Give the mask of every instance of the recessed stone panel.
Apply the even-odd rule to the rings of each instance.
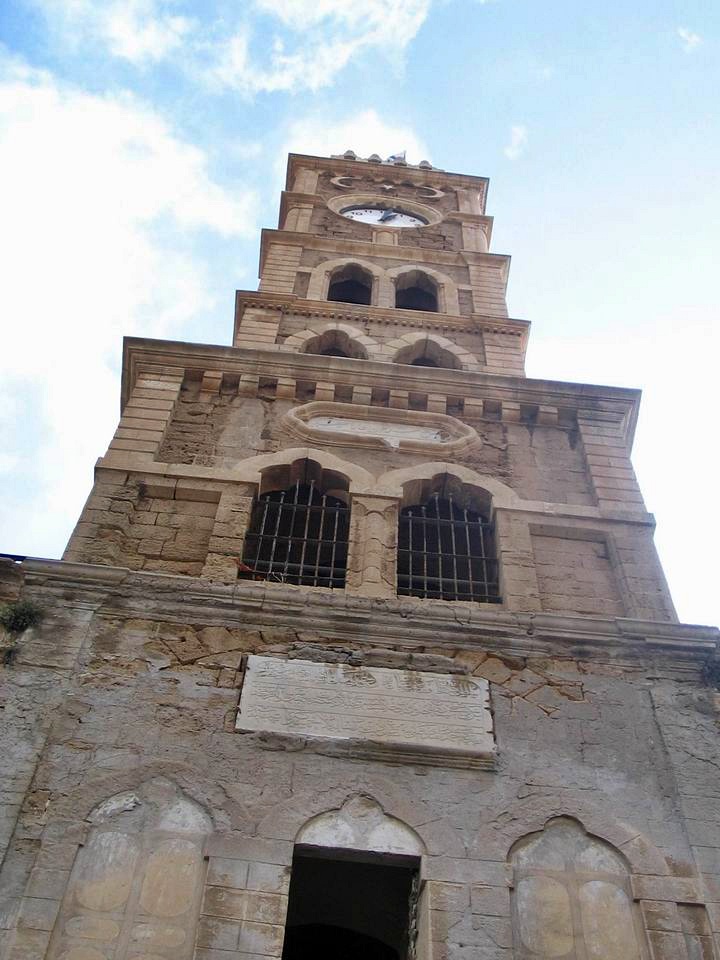
[[[349,404],[323,400],[310,402],[287,412],[284,421],[295,435],[315,443],[416,452],[445,456],[472,447],[480,447],[481,440],[473,428],[454,417],[438,412],[364,406],[360,404]]]
[[[334,745],[338,752],[373,757],[396,762],[414,762],[452,766],[490,766],[496,757],[487,681],[476,678],[395,669],[358,667],[256,656],[249,657],[237,722],[238,731],[281,735]]]

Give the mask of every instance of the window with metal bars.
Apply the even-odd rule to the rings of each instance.
[[[402,509],[399,520],[397,574],[399,595],[449,600],[462,600],[489,603],[499,603],[498,564],[495,554],[493,526],[485,516],[455,502],[452,496],[443,497],[434,492],[423,505],[408,506]]]
[[[349,509],[346,503],[336,497],[320,492],[314,480],[307,482],[297,480],[289,488],[261,494],[254,503],[250,524],[245,540],[242,576],[301,585],[344,588],[348,548]]]

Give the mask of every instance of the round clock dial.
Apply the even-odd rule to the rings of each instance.
[[[372,225],[379,225],[402,228],[423,226],[428,223],[424,218],[393,207],[356,206],[347,208],[341,211],[342,215],[349,219]]]

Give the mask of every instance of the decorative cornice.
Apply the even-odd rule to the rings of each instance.
[[[367,176],[369,171],[382,171],[387,176],[394,170],[403,177],[418,185],[441,186],[450,182],[457,187],[468,187],[478,190],[485,199],[489,182],[488,178],[450,172],[431,167],[422,167],[409,164],[395,164],[369,161],[364,159],[347,159],[343,157],[322,157],[290,153],[288,159],[286,181],[286,190],[291,188],[296,167],[303,167],[321,172],[333,172],[341,169],[345,176]]]
[[[480,604],[396,598],[377,601],[337,591],[246,581],[225,585],[199,578],[151,573],[120,568],[32,558],[20,562],[0,561],[0,577],[21,573],[28,587],[56,593],[68,605],[90,606],[104,613],[151,619],[254,627],[268,622],[293,629],[308,616],[321,635],[356,641],[360,635],[367,644],[397,645],[408,650],[430,643],[434,648],[477,648],[524,656],[564,655],[579,659],[611,659],[616,665],[649,666],[659,659],[673,661],[678,669],[695,669],[710,656],[717,653],[720,635],[715,627],[629,619],[575,616],[544,613],[513,613]]]
[[[395,326],[405,326],[418,329],[455,330],[475,333],[488,332],[521,338],[525,347],[531,322],[512,318],[494,318],[479,314],[461,316],[414,310],[405,310],[395,307],[380,307],[372,305],[358,305],[322,300],[311,300],[288,294],[238,290],[236,294],[236,305],[234,329],[234,339],[237,338],[242,308],[252,307],[276,311],[285,314],[357,322],[368,317],[375,322]]]
[[[230,373],[250,372],[261,377],[287,377],[289,367],[297,380],[324,381],[331,377],[335,383],[356,386],[387,387],[388,366],[385,362],[294,353],[274,348],[257,349],[127,337],[123,345],[122,401],[124,407],[141,366],[152,370],[193,368]],[[439,368],[398,365],[393,371],[393,385],[398,389],[483,399],[489,398],[524,404],[549,405],[581,411],[584,418],[605,420],[609,417],[617,423],[627,446],[631,446],[641,393],[635,389],[534,379],[512,375]]]

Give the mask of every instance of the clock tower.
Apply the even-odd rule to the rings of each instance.
[[[647,511],[629,459],[640,396],[634,389],[530,379],[523,370],[529,323],[508,316],[505,296],[510,257],[492,251],[485,178],[349,152],[331,158],[290,155],[277,228],[261,233],[259,290],[237,292],[231,347],[128,337],[123,348],[122,415],[62,561],[8,558],[0,563],[0,593],[10,614],[34,610],[35,626],[8,634],[6,721],[2,734],[9,786],[4,802],[2,960],[298,960],[342,954],[368,960],[720,960],[720,861],[716,629],[679,623],[653,544],[654,519]]]

